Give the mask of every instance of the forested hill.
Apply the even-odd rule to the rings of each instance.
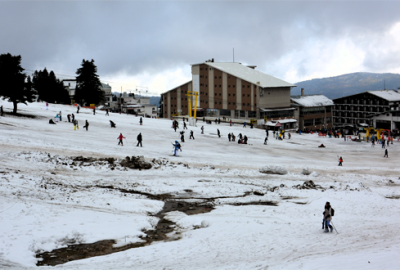
[[[309,80],[296,83],[294,84],[298,87],[292,88],[291,95],[300,95],[303,87],[305,91],[305,95],[314,94],[322,94],[332,99],[355,94],[366,91],[373,90],[394,89],[398,89],[400,86],[400,74],[388,73],[372,73],[361,72],[357,73],[352,73],[333,77]]]

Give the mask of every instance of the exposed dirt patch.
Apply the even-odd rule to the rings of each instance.
[[[305,181],[301,186],[300,184],[295,186],[292,186],[292,188],[301,189],[319,189],[324,190],[326,189],[319,185],[317,185],[311,180],[307,180],[309,181]]]
[[[93,243],[87,244],[69,245],[65,248],[57,249],[50,252],[37,253],[36,258],[40,260],[36,265],[39,266],[44,266],[48,265],[53,266],[66,263],[66,262],[93,257],[106,255],[126,250],[145,246],[155,241],[164,241],[168,240],[167,234],[173,232],[176,224],[164,218],[165,214],[172,211],[180,211],[185,213],[188,215],[192,215],[209,212],[214,209],[213,205],[208,203],[192,203],[181,201],[166,201],[162,210],[154,216],[161,218],[153,230],[147,230],[143,232],[147,235],[144,237],[140,237],[144,242],[133,243],[118,247],[114,247],[115,240],[104,240]],[[153,197],[157,197],[159,195],[153,195]]]
[[[386,196],[386,198],[391,199],[400,199],[400,195],[396,195],[392,196]]]
[[[269,201],[253,201],[251,202],[247,202],[239,203],[241,202],[235,203],[231,203],[230,205],[238,206],[255,205],[263,205],[274,206],[278,206],[278,203],[277,202]]]

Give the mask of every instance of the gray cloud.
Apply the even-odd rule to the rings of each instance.
[[[59,73],[74,74],[83,59],[95,59],[100,75],[109,75],[124,71],[134,75],[145,71],[155,73],[165,70],[200,62],[213,57],[218,61],[232,61],[232,47],[235,48],[236,61],[258,65],[267,70],[269,64],[290,53],[296,52],[301,54],[301,49],[313,40],[321,40],[329,44],[340,38],[349,38],[360,44],[372,37],[376,38],[400,19],[397,13],[400,7],[399,2],[307,2],[248,2],[123,2],[106,1],[96,2],[21,2],[0,2],[0,53],[22,54],[23,64],[32,69],[48,67]],[[299,73],[304,74],[308,71],[300,66]],[[371,60],[372,69],[375,62]]]

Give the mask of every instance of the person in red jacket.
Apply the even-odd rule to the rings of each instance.
[[[119,141],[118,145],[120,145],[120,143],[123,147],[123,139],[125,138],[122,134],[121,132],[117,139],[119,139]]]

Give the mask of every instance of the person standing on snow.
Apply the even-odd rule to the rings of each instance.
[[[190,132],[190,139],[194,139],[193,140],[195,139],[193,133],[192,129]]]
[[[324,219],[325,231],[323,232],[329,232],[329,228],[331,233],[333,230],[332,224],[331,226],[330,223],[332,219],[332,210],[331,206],[329,202],[326,202],[325,208],[323,214],[324,216],[323,221]]]
[[[385,149],[385,153],[386,154],[383,156],[388,158],[388,151],[389,150]]]
[[[338,166],[342,166],[343,159],[341,158],[343,157],[339,157],[339,162]]]
[[[201,134],[204,134],[204,126],[202,126],[201,129]]]
[[[3,116],[4,113],[3,108],[3,104],[0,108],[0,116]]]
[[[106,114],[104,115],[109,116],[109,109],[106,109]]]
[[[217,129],[217,134],[219,138],[221,137],[219,129]]]
[[[243,144],[247,144],[248,139],[246,135],[244,135],[243,142]]]
[[[264,141],[264,145],[267,145],[268,137],[269,136],[266,136]]]
[[[230,143],[231,140],[231,133],[228,133],[228,139]]]
[[[76,121],[75,120],[75,117],[73,113],[72,114],[72,122]]]
[[[74,130],[79,129],[79,125],[77,120],[76,119],[73,121],[74,125]]]
[[[138,147],[140,143],[140,147],[142,147],[142,136],[140,132],[137,137],[137,140],[138,142],[136,146]]]
[[[143,124],[143,120],[141,116],[140,118],[140,121],[139,122],[141,126]]]
[[[48,103],[46,101],[46,110],[48,110]]]
[[[120,145],[120,143],[123,147],[123,139],[125,138],[122,134],[121,132],[120,134],[117,138],[119,141],[118,145]]]
[[[60,122],[62,122],[62,112],[60,110],[59,115]]]
[[[236,137],[235,136],[232,132],[232,141],[235,142]]]
[[[382,148],[385,148],[385,139],[382,139],[381,145],[382,143]]]
[[[178,149],[179,151],[181,147],[178,141],[176,140],[174,145],[173,143],[174,149],[174,156],[178,156],[177,151],[178,153]]]
[[[93,115],[95,115],[96,111],[94,107],[93,110]]]
[[[82,128],[86,128],[86,131],[88,131],[89,124],[87,120],[85,122],[85,126]]]
[[[183,122],[183,129],[187,129],[187,126],[184,120]]]
[[[68,122],[71,122],[71,114],[68,114],[67,117],[68,118]]]

